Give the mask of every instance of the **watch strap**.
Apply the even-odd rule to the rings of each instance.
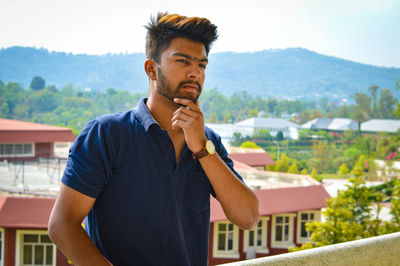
[[[209,155],[209,154],[205,147],[202,150],[196,153],[193,153],[193,157],[196,159],[200,159],[204,157]]]

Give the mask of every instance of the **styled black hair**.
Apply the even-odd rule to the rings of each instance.
[[[171,41],[176,38],[183,37],[195,41],[203,43],[205,47],[206,53],[208,56],[212,43],[218,38],[217,27],[206,18],[181,16],[177,14],[158,13],[156,17],[152,16],[149,23],[144,27],[147,29],[146,44],[146,55],[148,59],[152,59],[159,63],[161,53],[166,49],[167,49]]]

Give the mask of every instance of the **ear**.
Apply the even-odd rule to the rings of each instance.
[[[156,72],[156,65],[154,61],[150,59],[147,59],[144,64],[145,71],[148,76],[150,80],[155,80],[157,79]]]

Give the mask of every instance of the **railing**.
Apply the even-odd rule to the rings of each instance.
[[[343,265],[356,266],[393,266],[400,265],[400,232],[353,241],[312,249],[283,254],[279,255],[255,259],[233,263],[225,264],[231,266],[250,266],[248,265],[257,266],[263,265],[274,266],[294,266],[298,265],[317,266],[322,265],[326,266],[331,265],[339,266]]]
[[[50,195],[54,196],[58,192],[59,181],[64,171],[66,160],[65,158],[36,158],[36,160],[20,160],[12,162],[5,160],[0,162],[0,190],[15,193],[31,193],[45,195]]]

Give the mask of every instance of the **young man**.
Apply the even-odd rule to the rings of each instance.
[[[208,19],[165,14],[159,14],[147,26],[145,70],[149,78],[150,94],[148,99],[142,99],[135,109],[119,114],[102,116],[88,123],[72,146],[58,196],[49,221],[49,235],[54,242],[74,264],[83,265],[207,265],[210,206],[209,201],[210,193],[218,199],[230,221],[242,228],[252,228],[259,220],[257,199],[251,190],[241,181],[218,136],[209,129],[204,127],[204,119],[197,100],[200,95],[204,81],[210,46],[217,37],[216,28]],[[85,217],[85,231],[80,224]]]

